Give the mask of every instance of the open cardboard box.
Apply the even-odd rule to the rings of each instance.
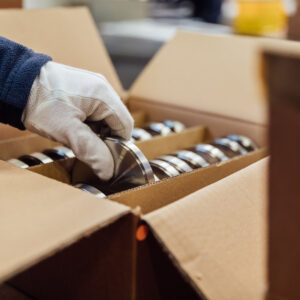
[[[155,184],[113,195],[110,199],[100,200],[60,182],[70,183],[67,170],[74,170],[74,160],[34,168],[35,172],[58,180],[53,180],[26,170],[19,169],[4,162],[0,162],[1,214],[0,280],[36,299],[167,299],[197,299],[201,297],[216,299],[262,299],[266,288],[265,271],[265,210],[266,160],[250,165],[266,155],[262,150],[226,162]],[[244,134],[254,139],[260,146],[264,146],[267,127],[266,104],[260,86],[258,53],[265,45],[300,49],[299,43],[254,38],[207,36],[191,33],[178,33],[172,41],[163,47],[142,73],[126,97],[89,14],[85,8],[70,8],[32,11],[0,11],[0,34],[52,56],[56,61],[103,73],[123,97],[131,111],[144,111],[148,120],[177,119],[192,127],[183,133],[138,144],[149,158],[189,144],[230,133]],[[7,133],[1,133],[0,158],[5,159],[51,147],[55,143],[28,133],[21,134],[10,128],[10,140]],[[136,119],[144,118],[137,114]],[[207,127],[205,132],[201,124]]]

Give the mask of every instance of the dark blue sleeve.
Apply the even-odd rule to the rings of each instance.
[[[36,53],[22,45],[16,43],[2,37],[0,37],[0,122],[9,124],[20,129],[25,129],[21,119],[22,113],[27,103],[32,85],[42,66],[51,59],[50,57],[45,55]]]

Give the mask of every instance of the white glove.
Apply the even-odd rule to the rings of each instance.
[[[71,148],[77,157],[82,161],[88,164],[101,179],[107,180],[111,178],[113,174],[114,164],[112,156],[109,150],[103,141],[93,133],[93,132],[84,122],[85,120],[94,121],[104,120],[111,129],[113,134],[126,139],[130,139],[133,126],[133,119],[115,91],[102,75],[52,62],[49,62],[42,67],[39,75],[35,80],[32,87],[28,101],[22,116],[22,120],[26,128],[31,131],[43,136],[59,142]]]

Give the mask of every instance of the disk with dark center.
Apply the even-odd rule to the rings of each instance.
[[[75,187],[82,190],[83,191],[94,195],[98,198],[106,198],[106,195],[103,193],[98,189],[90,185],[82,183],[80,183],[73,186]]]
[[[110,193],[118,192],[146,184],[155,182],[154,174],[150,165],[147,159],[137,146],[130,142],[114,138],[109,137],[104,139],[105,144],[107,145],[110,150],[114,160],[114,173],[113,177],[110,181],[106,183],[109,187]]]
[[[227,138],[220,138],[214,140],[213,145],[217,147],[221,150],[228,156],[231,158],[240,155],[244,155],[248,153],[248,151],[243,148],[240,144]]]
[[[43,153],[45,154],[54,160],[57,160],[69,158],[74,158],[75,156],[75,155],[72,150],[64,146],[56,146],[56,147],[49,149],[44,150]]]
[[[24,169],[29,167],[29,165],[22,161],[18,159],[11,159],[7,160],[8,163],[13,164],[18,167],[23,168],[24,168]]]
[[[45,164],[53,162],[53,161],[51,158],[44,154],[42,153],[36,152],[29,155],[24,155],[20,157],[19,156],[19,161],[20,160],[30,166],[40,165],[41,164]]]
[[[257,146],[254,142],[254,141],[249,138],[245,136],[237,135],[231,134],[233,135],[228,135],[227,138],[231,140],[236,142],[246,150],[249,152],[253,151],[259,148]]]

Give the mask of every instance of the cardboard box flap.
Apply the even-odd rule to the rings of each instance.
[[[47,54],[52,57],[54,61],[68,65],[100,73],[104,75],[120,95],[122,92],[122,86],[105,47],[100,37],[96,27],[87,8],[81,7],[75,8],[60,8],[40,10],[20,10],[16,9],[6,10],[0,10],[0,35],[7,38],[22,44],[38,52]]]
[[[264,159],[240,171],[185,198],[143,217],[153,230],[154,234],[169,254],[175,264],[185,276],[188,281],[192,281],[199,293],[203,293],[208,299],[264,299],[266,288],[266,239],[267,173],[268,159]]]
[[[0,189],[2,193],[0,200],[0,282],[5,280],[80,239],[111,223],[125,215],[130,213],[129,208],[108,200],[100,199],[69,186],[0,161]]]
[[[175,37],[160,50],[138,78],[130,91],[130,99],[154,101],[166,104],[176,105],[205,112],[248,121],[260,124],[267,124],[267,108],[261,82],[259,52],[265,45],[281,47],[288,49],[292,48],[300,54],[300,43],[271,39],[245,37],[229,36],[204,35],[197,33],[178,32]]]

